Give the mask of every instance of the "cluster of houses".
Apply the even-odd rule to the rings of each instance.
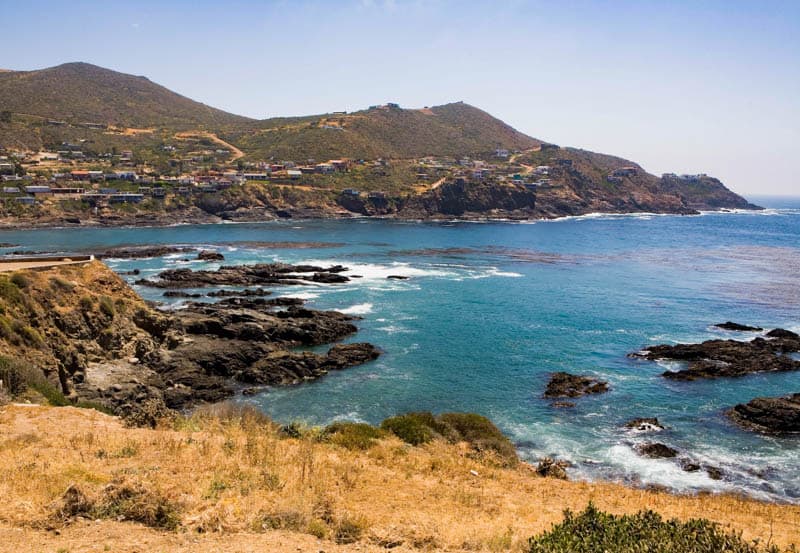
[[[683,174],[679,175],[674,173],[666,173],[662,174],[662,179],[673,179],[680,180],[686,182],[697,182],[704,179],[708,177],[708,175],[704,173],[696,174]]]

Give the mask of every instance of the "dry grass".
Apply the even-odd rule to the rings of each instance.
[[[496,468],[476,460],[467,447],[436,441],[414,448],[394,438],[383,438],[367,451],[351,450],[323,440],[313,432],[302,438],[282,438],[279,427],[247,411],[208,412],[165,429],[128,429],[116,419],[88,409],[11,406],[0,409],[0,498],[0,541],[15,551],[102,551],[105,543],[115,551],[136,551],[145,541],[153,551],[247,551],[346,550],[379,551],[395,545],[394,551],[416,550],[487,551],[520,551],[528,539],[561,521],[563,509],[582,510],[590,499],[602,510],[617,514],[653,509],[668,518],[707,518],[742,533],[746,537],[785,546],[800,545],[800,507],[761,503],[729,496],[704,495],[688,497],[631,489],[612,484],[591,484],[540,478],[524,463],[514,468]],[[181,523],[178,531],[155,530],[134,522],[73,520],[64,516],[63,497],[71,485],[102,506],[122,485],[138,491],[138,497],[156,497],[175,510]],[[42,529],[57,524],[60,535]]]

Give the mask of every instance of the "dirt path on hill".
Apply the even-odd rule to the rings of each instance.
[[[195,138],[206,138],[228,149],[232,152],[231,162],[235,161],[245,156],[245,153],[233,145],[219,138],[216,134],[205,131],[188,131],[186,132],[182,132],[176,133],[175,137],[178,139]]]

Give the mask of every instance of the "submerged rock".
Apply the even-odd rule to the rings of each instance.
[[[631,354],[632,357],[642,357],[649,360],[667,359],[687,362],[688,366],[684,369],[664,372],[663,377],[679,380],[694,380],[702,378],[735,377],[760,372],[772,372],[800,370],[800,361],[795,360],[788,354],[800,351],[800,336],[793,332],[782,329],[775,329],[766,334],[766,338],[758,337],[748,342],[732,340],[711,340],[696,344],[661,345],[651,346],[639,353]]]
[[[557,372],[552,375],[544,394],[544,398],[572,398],[587,395],[607,392],[609,388],[606,382],[590,377],[578,375],[574,375],[564,372]]]
[[[218,252],[209,250],[201,250],[197,256],[197,260],[208,261],[221,261],[225,259],[224,255]]]
[[[664,427],[657,418],[636,418],[626,423],[624,426],[629,429],[635,430],[639,432],[651,432],[664,430]]]
[[[758,332],[763,331],[764,328],[745,325],[729,321],[714,325],[716,327],[724,330],[735,331],[739,331],[743,332],[752,331]]]
[[[674,458],[678,455],[678,451],[662,443],[647,443],[645,444],[641,444],[635,447],[636,451],[641,455],[646,457],[655,459],[660,458]]]
[[[789,396],[773,398],[765,397],[753,399],[746,404],[739,404],[727,412],[730,418],[747,428],[762,431],[781,433],[795,433],[800,432],[800,392]]]

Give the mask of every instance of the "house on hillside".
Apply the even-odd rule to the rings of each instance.
[[[29,186],[25,186],[24,188],[27,193],[36,196],[34,197],[44,196],[48,196],[52,194],[51,187],[46,185],[31,185]]]
[[[617,177],[629,177],[637,175],[637,168],[632,166],[628,166],[616,169],[611,173],[612,176]]]
[[[503,159],[507,159],[510,155],[509,150],[502,148],[497,148],[495,151],[495,157]]]

